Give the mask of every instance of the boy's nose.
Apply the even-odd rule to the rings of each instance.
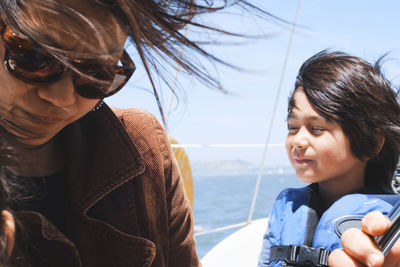
[[[308,146],[309,142],[308,138],[307,133],[302,127],[296,135],[293,141],[293,148],[299,150],[304,149]]]

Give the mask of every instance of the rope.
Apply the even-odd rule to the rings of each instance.
[[[296,12],[292,27],[289,41],[282,70],[278,90],[273,109],[271,120],[269,127],[262,158],[259,169],[258,176],[252,201],[247,222],[248,225],[251,222],[256,202],[258,194],[260,183],[267,152],[274,119],[276,112],[282,86],[285,74],[287,64],[293,39],[295,29],[298,17],[300,6],[301,0],[299,0],[296,8]]]
[[[200,232],[196,233],[195,232],[195,236],[199,236],[212,233],[218,232],[230,229],[241,227],[247,225],[247,222],[243,222],[241,223],[235,224],[222,227],[213,229]]]
[[[171,144],[172,149],[173,148],[261,148],[265,147],[265,144]],[[283,144],[268,144],[269,147],[282,147],[285,145]]]

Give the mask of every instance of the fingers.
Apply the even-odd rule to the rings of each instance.
[[[12,250],[14,246],[15,236],[15,223],[13,215],[8,211],[6,210],[2,210],[1,213],[4,222],[3,226],[3,230],[6,237],[8,255],[11,255]]]
[[[374,241],[370,236],[380,236],[389,228],[390,224],[389,219],[379,212],[371,212],[364,217],[362,221],[362,230],[353,228],[346,230],[341,239],[343,249],[339,249],[332,252],[329,257],[329,266],[342,266],[357,267],[361,266],[382,267],[380,266],[389,267],[400,267],[400,240],[397,241],[385,258]]]
[[[362,223],[362,231],[372,236],[379,236],[383,234],[389,228],[390,224],[390,223],[389,219],[380,212],[378,211],[374,211],[369,213],[363,218]]]
[[[335,249],[330,255],[328,259],[328,265],[331,267],[344,267],[342,266],[351,267],[356,267],[363,266],[355,260],[347,255],[343,249]]]
[[[374,241],[360,229],[352,228],[344,233],[341,238],[343,247],[347,255],[368,266],[381,266],[384,261],[384,257],[381,251],[377,247]],[[373,232],[378,229],[373,228]]]

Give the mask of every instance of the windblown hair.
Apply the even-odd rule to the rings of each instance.
[[[6,210],[12,213],[13,204],[21,198],[23,193],[26,187],[13,179],[14,175],[10,172],[6,166],[9,164],[18,164],[14,153],[14,149],[6,143],[4,136],[0,137],[0,138],[0,209],[0,213],[4,210]],[[13,252],[22,253],[24,244],[20,238],[14,235],[15,241],[14,248],[9,248],[10,243],[4,231],[5,227],[5,222],[4,217],[0,214],[0,266],[5,267],[10,267],[15,265],[10,262],[10,258],[9,251],[12,249]],[[19,231],[18,221],[13,215],[17,230]]]
[[[308,100],[321,116],[329,120],[337,121],[346,135],[349,139],[352,153],[361,160],[368,159],[365,175],[365,186],[379,186],[387,191],[392,191],[392,178],[399,158],[400,144],[400,108],[397,98],[397,94],[393,89],[391,84],[384,76],[381,70],[382,57],[373,65],[360,58],[340,52],[331,52],[324,50],[313,56],[303,63],[299,71],[295,84],[295,88],[289,99],[288,108],[289,114],[295,106],[293,96],[298,88],[302,88]],[[382,149],[378,151],[381,144],[382,137],[384,137],[384,143]]]
[[[214,32],[236,35],[217,28],[208,26],[203,23],[196,22],[195,16],[218,11],[233,6],[247,10],[270,19],[281,20],[243,0],[218,0],[214,1],[204,0],[85,0],[97,5],[105,7],[112,11],[116,20],[123,26],[128,29],[128,34],[137,51],[152,85],[155,96],[160,106],[156,87],[151,74],[153,70],[172,89],[172,74],[167,69],[175,69],[177,65],[188,75],[194,76],[211,88],[222,89],[218,80],[201,64],[199,58],[195,58],[196,54],[207,58],[211,61],[229,65],[228,63],[214,56],[202,48],[201,44],[208,43],[189,39],[184,33],[183,28],[188,25]],[[68,66],[74,69],[68,62],[67,54],[71,55],[71,51],[66,51],[53,45],[45,32],[38,32],[32,25],[43,22],[36,16],[32,16],[27,10],[34,8],[36,14],[38,10],[47,17],[68,20],[70,24],[83,29],[82,25],[90,30],[91,38],[90,42],[102,43],[101,22],[92,20],[69,6],[64,1],[56,0],[0,0],[0,9],[2,20],[7,24],[36,41],[56,58]],[[78,34],[67,27],[57,30],[67,35]],[[55,26],[50,24],[46,26],[50,33]],[[88,43],[84,45],[92,45]]]

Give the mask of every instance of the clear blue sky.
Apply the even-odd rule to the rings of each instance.
[[[254,40],[241,40],[241,45],[216,45],[207,47],[210,51],[234,64],[254,72],[240,72],[218,67],[218,74],[223,85],[233,94],[228,96],[209,89],[192,80],[181,80],[186,94],[178,94],[181,100],[178,105],[174,102],[172,111],[169,118],[169,134],[181,143],[190,144],[261,144],[265,143],[274,101],[276,97],[285,54],[287,49],[290,33],[290,25],[282,26],[244,14],[220,14],[201,18],[220,27],[251,34],[273,34],[270,38]],[[286,135],[286,104],[289,93],[293,88],[294,80],[299,67],[304,60],[323,49],[339,50],[374,61],[384,54],[390,51],[389,60],[384,66],[387,77],[396,84],[400,84],[400,2],[393,0],[388,1],[356,0],[351,1],[343,0],[330,1],[302,0],[298,21],[301,26],[297,29],[292,46],[272,133],[270,143],[284,143]],[[138,69],[127,86],[118,94],[106,100],[111,106],[125,107],[139,107],[147,109],[159,118],[158,110],[150,90],[143,90],[150,87],[142,68],[138,63]],[[259,164],[263,149],[221,149],[213,148],[202,149],[192,148],[186,150],[191,161],[226,160],[239,159]],[[252,3],[262,3],[262,7],[271,13],[289,21],[293,21],[297,4],[296,0],[257,0]],[[283,148],[269,149],[265,165],[287,164],[286,155]],[[162,94],[164,109],[167,110],[170,93],[165,89]],[[217,40],[232,42],[221,35]]]

